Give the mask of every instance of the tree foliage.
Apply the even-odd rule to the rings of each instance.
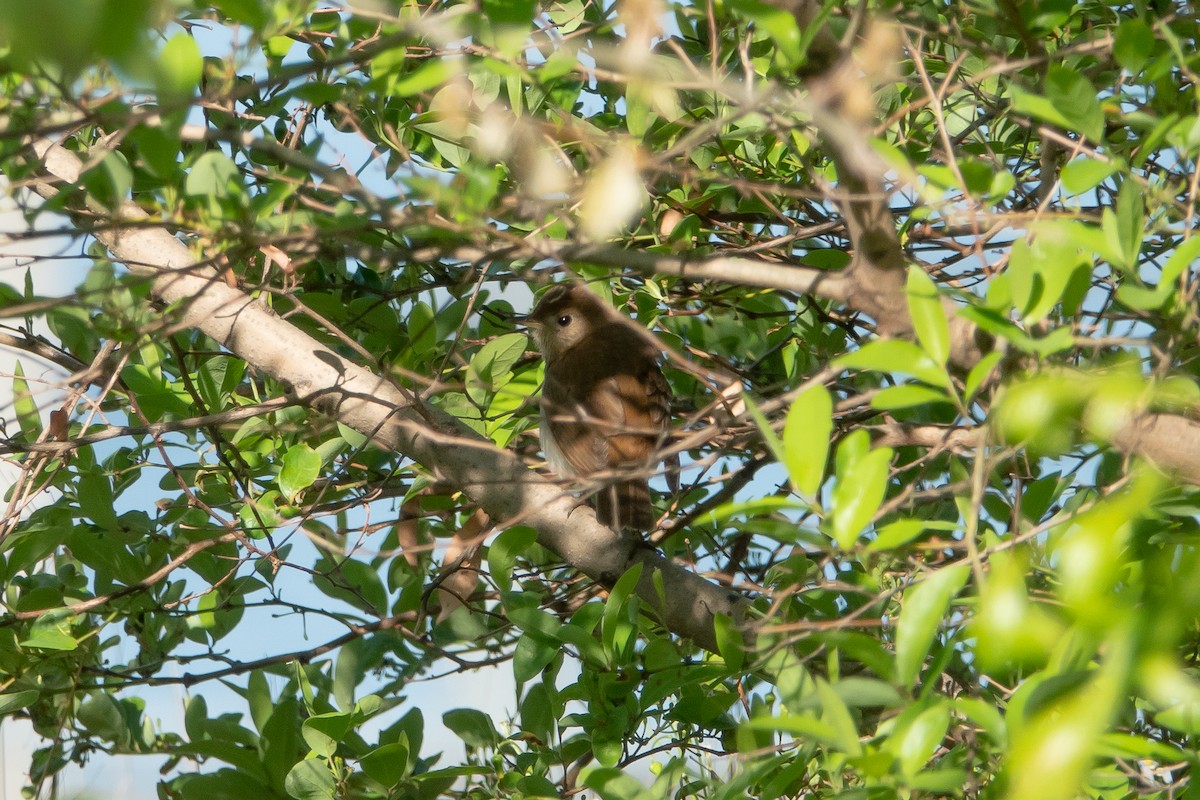
[[[292,0],[4,2],[0,2],[0,170],[31,225],[13,247],[27,253],[52,234],[89,262],[85,278],[65,297],[38,294],[39,257],[1,292],[4,345],[18,354],[2,449],[18,472],[0,529],[0,715],[28,720],[41,740],[29,784],[43,791],[67,765],[118,753],[167,756],[160,797],[739,797],[973,795],[1049,800],[1183,792],[1200,757],[1197,355],[1198,23],[1192,4],[977,0],[844,5],[803,0],[384,2],[347,9]],[[583,280],[660,341],[677,414],[656,490],[661,521],[648,547],[613,534],[538,466],[538,359],[514,321],[547,283]],[[441,720],[467,752],[459,761],[428,746],[429,723],[408,701],[426,675],[510,662],[518,713],[500,721],[464,704]],[[189,689],[182,730],[145,705],[146,686]],[[300,619],[329,636],[300,642],[270,636],[274,619]],[[209,706],[206,691],[231,688],[239,712]],[[246,637],[270,643],[270,657],[245,657]]]

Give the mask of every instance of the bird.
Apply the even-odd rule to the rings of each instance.
[[[647,477],[662,459],[658,451],[669,433],[671,390],[658,364],[659,349],[627,319],[580,283],[563,283],[552,286],[525,319],[545,363],[545,376],[542,390],[540,442],[549,467],[560,476],[599,486],[590,499],[600,521],[615,531],[645,533],[652,529],[655,519]]]

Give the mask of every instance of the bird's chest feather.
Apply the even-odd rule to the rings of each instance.
[[[586,474],[613,466],[614,454],[628,450],[629,431],[645,431],[656,423],[657,416],[650,410],[652,377],[658,374],[656,362],[639,339],[625,331],[616,331],[614,336],[596,337],[564,352],[547,365],[543,393],[541,437],[542,449],[551,467],[561,473]]]

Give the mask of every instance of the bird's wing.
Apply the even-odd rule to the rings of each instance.
[[[559,474],[585,476],[602,470],[608,465],[608,449],[606,440],[598,433],[586,404],[571,391],[572,387],[559,380],[552,379],[551,372],[555,367],[548,367],[543,393],[541,438],[543,451],[551,467]]]
[[[669,388],[653,358],[638,354],[625,364],[624,371],[606,378],[595,386],[588,399],[587,410],[597,420],[597,429],[607,444],[607,451],[602,454],[605,466],[616,467],[647,464],[664,436],[669,424]]]
[[[638,336],[619,323],[614,323],[567,353],[547,369],[544,412],[553,423],[557,447],[566,463],[575,474],[586,475],[607,469],[647,464],[669,429],[670,409],[670,389],[658,366],[655,355]],[[578,380],[579,374],[588,374],[589,380]]]

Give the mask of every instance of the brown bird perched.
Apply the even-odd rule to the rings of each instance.
[[[670,420],[670,389],[657,363],[659,352],[626,319],[581,284],[558,284],[549,290],[526,319],[546,363],[540,430],[542,449],[551,468],[561,475],[593,482],[600,487],[591,498],[599,520],[615,530],[649,531],[654,521],[647,475],[659,462],[658,448],[667,436]],[[625,477],[636,471],[637,477]]]

